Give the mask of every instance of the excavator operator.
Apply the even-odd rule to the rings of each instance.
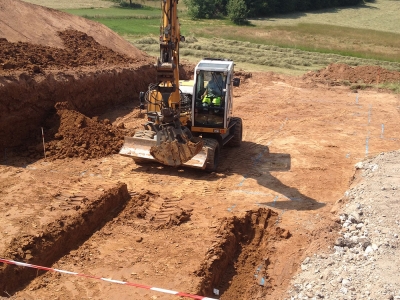
[[[222,102],[223,94],[224,80],[221,72],[212,72],[212,76],[211,80],[207,83],[206,89],[203,95],[203,99],[202,102],[203,106],[209,106],[220,107],[220,106]]]

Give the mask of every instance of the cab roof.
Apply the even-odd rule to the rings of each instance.
[[[201,60],[196,67],[196,70],[212,71],[223,72],[228,72],[232,70],[233,68],[234,62],[230,60],[224,59],[215,59],[207,58],[202,60]]]

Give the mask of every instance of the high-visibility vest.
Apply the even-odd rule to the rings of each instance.
[[[216,97],[214,98],[208,97],[207,96],[203,98],[202,103],[205,104],[210,105],[211,103],[215,106],[220,106],[221,102],[221,97]]]

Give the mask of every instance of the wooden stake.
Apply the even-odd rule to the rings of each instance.
[[[45,145],[44,136],[43,127],[41,127],[42,135],[43,144],[44,152],[44,156],[46,160],[46,156]]]

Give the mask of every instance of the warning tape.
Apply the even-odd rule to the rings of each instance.
[[[218,300],[218,299],[201,296],[180,292],[144,285],[130,282],[126,282],[112,279],[89,275],[87,275],[80,273],[51,268],[26,263],[5,259],[0,258],[0,262],[2,263],[24,267],[32,268],[46,271],[50,271],[55,272],[72,275],[105,281],[108,282],[124,285],[131,286],[139,288],[146,289],[163,293],[168,294],[185,297],[193,299],[212,300]]]

